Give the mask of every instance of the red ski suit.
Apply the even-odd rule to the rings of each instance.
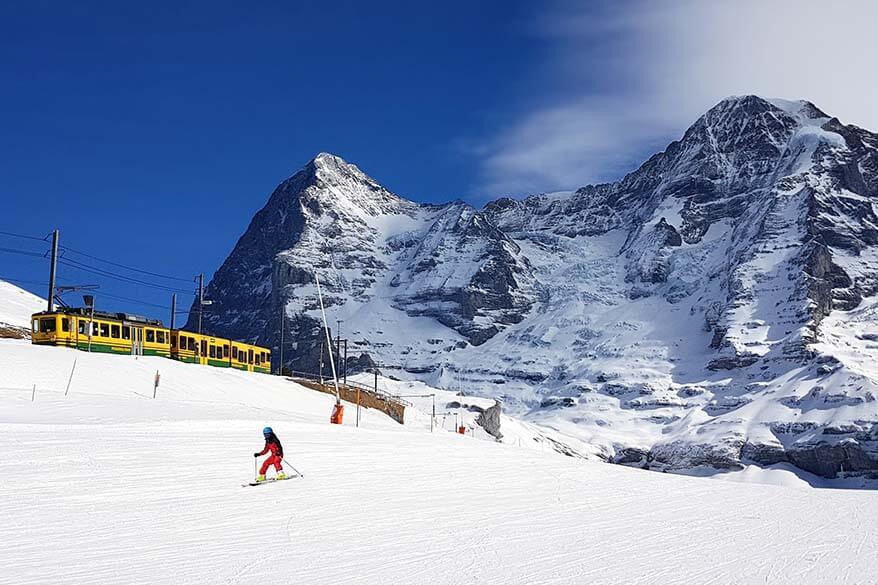
[[[268,469],[273,464],[277,472],[280,472],[282,468],[281,462],[282,464],[283,450],[278,440],[269,438],[266,442],[264,449],[257,455],[260,456],[270,452],[271,454],[263,463],[260,469],[260,475],[265,475]]]

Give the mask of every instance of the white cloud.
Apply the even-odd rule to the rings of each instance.
[[[807,99],[843,121],[878,131],[878,77],[874,73],[878,55],[878,37],[873,30],[878,18],[878,2],[871,0],[715,0],[645,1],[591,3],[588,8],[570,10],[570,4],[559,5],[537,20],[536,32],[550,45],[550,56],[541,71],[534,71],[532,87],[539,88],[526,109],[484,146],[481,190],[494,194],[575,188],[588,183],[614,179],[637,166],[645,157],[679,136],[700,114],[727,95],[751,94],[792,99]]]

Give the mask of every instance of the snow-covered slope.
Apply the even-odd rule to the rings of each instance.
[[[874,537],[878,506],[871,492],[743,484],[650,473],[395,424],[383,415],[369,413],[360,429],[327,424],[332,397],[303,389],[276,377],[182,364],[159,358],[97,355],[0,339],[0,543],[0,582],[68,585],[330,583],[441,584],[618,583],[865,584],[873,581],[878,542]],[[253,473],[252,453],[262,447],[261,427],[271,423],[284,443],[286,457],[305,477],[278,484],[241,488]],[[153,374],[158,369],[163,375],[156,400],[151,399]],[[68,397],[63,394],[74,358],[78,361]]]
[[[432,427],[456,433],[462,428],[465,435],[539,451],[549,451],[584,459],[601,460],[601,449],[595,445],[558,432],[550,428],[529,423],[503,413],[500,403],[495,400],[466,394],[460,390],[446,390],[429,386],[420,381],[413,380],[403,381],[370,374],[358,374],[348,378],[353,382],[372,388],[373,380],[382,392],[403,398],[415,408],[406,411],[407,424],[419,424],[423,428]],[[417,418],[408,423],[411,410],[416,413]],[[429,422],[433,415],[433,427]]]
[[[313,274],[318,270],[328,289],[330,323],[339,320],[353,350],[352,367],[378,366],[386,374],[502,399],[505,410],[599,446],[607,460],[662,469],[680,469],[703,465],[733,469],[750,460],[763,464],[786,462],[825,476],[878,471],[878,374],[866,359],[844,359],[851,343],[865,355],[876,333],[862,316],[876,293],[878,262],[878,220],[872,205],[878,194],[878,136],[828,116],[810,103],[744,96],[726,99],[698,119],[681,138],[617,183],[589,186],[572,193],[537,195],[521,201],[500,199],[477,211],[458,201],[442,206],[417,205],[388,192],[352,165],[324,153],[276,190],[210,284],[209,294],[216,304],[208,324],[215,330],[277,346],[282,309],[287,318],[285,354],[293,368],[314,371],[320,353]]]
[[[5,331],[7,335],[24,336],[30,334],[30,316],[35,313],[46,309],[46,301],[10,283],[0,280],[0,330]]]

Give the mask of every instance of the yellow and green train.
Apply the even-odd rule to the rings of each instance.
[[[252,344],[176,329],[170,329],[163,326],[162,322],[124,313],[109,313],[80,308],[59,308],[52,312],[42,312],[32,315],[32,344],[70,347],[85,351],[130,355],[162,356],[188,363],[225,367],[254,372],[271,373],[271,353],[269,349]]]

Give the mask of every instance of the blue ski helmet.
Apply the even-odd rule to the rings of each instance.
[[[263,430],[263,435],[267,436],[273,433],[273,431],[271,427],[266,426]]]

